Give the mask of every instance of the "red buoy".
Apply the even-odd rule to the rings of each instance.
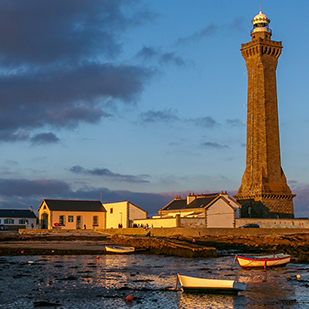
[[[132,301],[134,297],[133,295],[129,295],[124,299],[127,301]]]

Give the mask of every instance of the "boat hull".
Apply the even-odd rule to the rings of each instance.
[[[116,246],[115,246],[105,246],[105,250],[106,252],[115,253],[131,253],[135,251],[135,248],[133,247]]]
[[[291,256],[286,254],[275,254],[277,255],[257,256],[236,256],[238,262],[240,267],[245,268],[260,268],[275,267],[284,266],[288,263],[290,262]]]
[[[246,289],[246,283],[239,282],[232,280],[226,280],[208,279],[192,277],[180,275],[178,273],[177,277],[180,284],[184,292],[199,293],[203,293],[224,294],[228,293],[229,294],[235,294]]]

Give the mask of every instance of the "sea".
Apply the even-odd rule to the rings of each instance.
[[[18,308],[22,309],[43,308],[77,309],[98,308],[137,308],[145,309],[204,308],[297,308],[301,309],[309,308],[309,265],[290,263],[287,266],[269,269],[256,269],[246,270],[240,268],[234,256],[230,255],[213,258],[187,258],[135,253],[127,255],[116,254],[72,256],[51,255],[47,256],[0,256],[0,308]],[[177,274],[204,278],[237,280],[248,284],[246,290],[235,295],[199,294],[184,293],[176,283]],[[127,300],[128,296],[133,300]]]

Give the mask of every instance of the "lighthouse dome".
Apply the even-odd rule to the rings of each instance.
[[[264,14],[263,14],[261,10],[252,20],[253,28],[252,32],[270,32],[271,34],[271,30],[269,28],[270,19]]]

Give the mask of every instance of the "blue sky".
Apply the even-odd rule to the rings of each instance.
[[[188,192],[200,193],[228,191],[231,196],[238,190],[245,167],[246,113],[247,80],[245,63],[240,52],[241,44],[250,41],[251,20],[260,10],[259,0],[154,0],[109,0],[66,0],[1,0],[0,5],[0,90],[0,208],[38,208],[41,201],[46,198],[99,200],[102,195],[102,202],[130,201],[153,215],[179,193],[184,198]],[[309,8],[309,1],[261,0],[262,11],[270,18],[274,41],[282,41],[283,49],[277,70],[277,81],[282,165],[293,193],[298,194],[294,201],[296,217],[307,217],[309,213],[308,144],[308,67],[307,13]]]

